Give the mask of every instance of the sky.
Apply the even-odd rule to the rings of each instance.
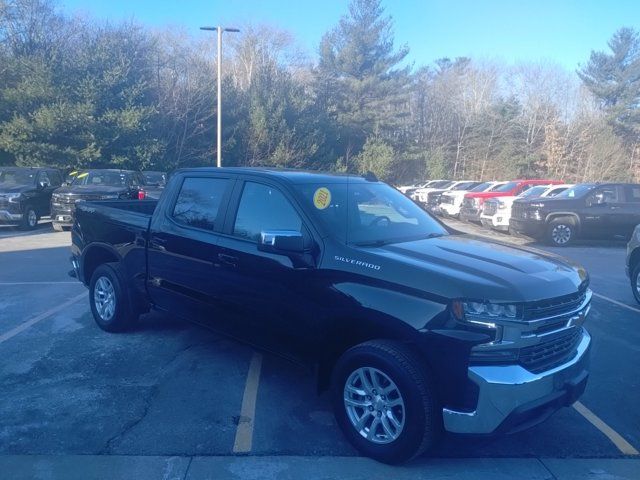
[[[381,0],[386,13],[393,17],[396,45],[407,44],[410,50],[408,60],[416,66],[428,65],[438,58],[466,56],[476,59],[501,60],[510,63],[546,61],[556,63],[572,71],[587,63],[592,50],[607,50],[607,41],[618,28],[626,26],[640,30],[640,0]],[[348,9],[348,0],[99,0],[60,0],[63,11],[115,22],[133,19],[151,27],[175,27],[195,35],[212,34],[197,30],[204,25],[220,25],[240,28],[244,25],[264,23],[290,31],[311,58],[315,58],[321,36],[335,25]]]

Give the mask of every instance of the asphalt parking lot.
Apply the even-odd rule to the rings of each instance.
[[[0,465],[13,474],[4,478],[42,478],[38,472],[51,472],[51,460],[80,458],[99,470],[105,458],[126,459],[135,463],[110,464],[106,478],[117,478],[121,467],[128,474],[121,478],[141,478],[130,474],[138,469],[153,478],[263,478],[296,478],[294,471],[319,473],[306,478],[402,478],[418,468],[421,473],[437,467],[443,479],[452,465],[465,466],[468,475],[455,478],[483,478],[481,471],[498,479],[516,458],[522,474],[507,478],[582,478],[640,478],[640,381],[640,306],[636,304],[624,273],[624,245],[583,244],[565,249],[540,247],[583,264],[590,271],[594,300],[587,326],[593,337],[591,378],[583,398],[572,408],[564,408],[540,426],[511,436],[472,438],[448,435],[441,446],[413,465],[395,470],[357,458],[335,425],[327,396],[317,396],[312,372],[175,318],[152,313],[144,317],[135,331],[112,335],[99,330],[90,314],[86,289],[69,275],[69,232],[53,232],[45,221],[35,231],[27,233],[0,227]],[[507,235],[495,234],[496,238],[511,241]],[[514,240],[519,244],[530,243],[522,238]]]

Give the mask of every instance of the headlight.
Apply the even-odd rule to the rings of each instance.
[[[545,204],[543,203],[532,203],[531,202],[530,207],[535,208],[544,208]]]
[[[9,202],[15,203],[19,202],[20,198],[22,194],[20,193],[10,193],[12,194],[7,194],[6,197],[7,198]]]
[[[529,218],[536,220],[541,220],[543,216],[540,210],[536,209],[529,212]]]
[[[522,318],[522,308],[515,304],[510,304],[494,303],[485,301],[463,300],[457,300],[452,303],[452,313],[454,318],[459,322],[473,329],[478,329],[492,336],[492,341],[497,342],[501,341],[502,337],[502,328],[499,321],[512,321]]]
[[[99,198],[102,200],[106,200],[117,199],[119,198],[118,195],[104,195]]]
[[[482,203],[480,198],[474,198],[473,201],[474,206],[476,207],[480,207]]]
[[[465,317],[473,318],[475,317],[498,318],[498,317],[510,319],[515,319],[518,314],[518,307],[514,304],[500,304],[494,303],[469,301],[471,302],[462,302],[462,306]]]
[[[499,209],[503,209],[507,208],[507,207],[506,203],[502,202],[498,202],[497,208]]]

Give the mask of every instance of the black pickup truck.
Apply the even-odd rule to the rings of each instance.
[[[62,177],[59,170],[45,167],[1,167],[0,172],[0,224],[18,224],[21,229],[30,230],[37,226],[39,218],[50,215],[50,201],[54,190],[60,187],[62,183]]]
[[[371,178],[264,169],[182,169],[172,177],[159,201],[101,201],[79,203],[72,231],[72,262],[75,274],[89,289],[90,306],[97,324],[106,331],[126,330],[149,308],[166,311],[316,368],[319,391],[329,388],[337,421],[349,441],[364,454],[389,464],[405,461],[433,446],[441,431],[480,434],[516,431],[538,423],[579,397],[586,386],[591,338],[583,327],[591,302],[587,271],[562,259],[531,250],[492,243],[452,232],[392,187]]]
[[[514,200],[509,227],[512,232],[542,239],[554,246],[569,246],[576,238],[593,239],[629,239],[636,225],[640,224],[640,184],[585,183],[576,185],[551,198]]]

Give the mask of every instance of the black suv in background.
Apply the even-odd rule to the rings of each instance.
[[[75,176],[72,183],[56,190],[51,199],[51,215],[54,230],[61,231],[66,227],[72,227],[76,202],[80,200],[144,199],[146,195],[146,182],[141,172],[128,170],[106,169],[95,169],[83,171]]]
[[[604,184],[589,183],[577,185],[552,198],[520,200],[514,202],[510,222],[510,231],[545,240],[550,244],[556,246],[567,246],[577,238],[594,239],[629,238],[636,225],[640,223],[640,185],[609,183]]]
[[[62,185],[62,176],[58,170],[51,168],[22,167],[2,167],[0,171],[0,224],[17,224],[23,229],[32,229],[36,227],[39,218],[50,214],[50,202],[53,191]]]

